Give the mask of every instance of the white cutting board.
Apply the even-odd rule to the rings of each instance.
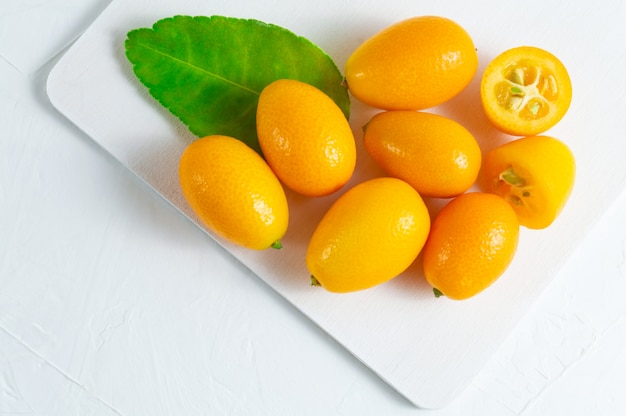
[[[567,142],[578,159],[578,179],[570,202],[557,222],[544,231],[522,230],[519,252],[509,270],[496,284],[475,298],[461,302],[435,298],[420,274],[419,260],[405,274],[384,285],[360,293],[338,295],[310,286],[304,258],[307,241],[318,219],[337,195],[314,200],[289,194],[292,217],[283,250],[256,252],[240,249],[217,239],[225,248],[285,298],[318,325],[415,405],[431,409],[446,405],[468,385],[554,276],[567,258],[626,185],[626,130],[622,119],[626,113],[626,83],[622,81],[626,62],[621,42],[626,36],[626,11],[621,0],[599,2],[549,2],[534,0],[506,5],[496,0],[469,1],[385,1],[363,0],[356,2],[329,0],[283,1],[115,0],[60,60],[49,76],[48,93],[53,105],[100,145],[186,215],[194,219],[181,196],[176,172],[179,155],[193,137],[184,126],[151,98],[135,78],[124,54],[124,40],[129,29],[151,26],[156,20],[178,14],[197,15],[221,15],[252,18],[283,26],[313,41],[328,53],[341,69],[352,50],[373,33],[399,20],[416,15],[443,15],[457,21],[469,31],[477,47],[480,61],[479,72],[469,88],[451,102],[431,111],[449,115],[464,124],[477,138],[485,151],[507,138],[490,127],[481,113],[477,94],[479,75],[489,60],[505,49],[525,44],[543,47],[560,57],[570,71],[574,87],[574,99],[568,115],[548,133]],[[361,127],[375,111],[353,101],[351,121],[358,144],[361,138]],[[350,185],[380,173],[360,148],[359,166]],[[442,204],[431,201],[433,211]]]

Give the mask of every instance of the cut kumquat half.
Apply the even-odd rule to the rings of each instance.
[[[530,229],[544,229],[551,225],[563,209],[573,189],[576,167],[574,156],[570,149],[560,140],[547,136],[531,136],[512,141],[492,150],[485,156],[479,180],[485,191],[499,195],[510,204],[518,216],[520,224]]]
[[[569,108],[572,97],[572,84],[567,70],[561,61],[551,53],[536,47],[522,46],[507,50],[490,62],[484,71],[481,83],[481,99],[486,116],[497,129],[508,134],[519,136],[535,135],[544,132],[552,127],[561,120]]]

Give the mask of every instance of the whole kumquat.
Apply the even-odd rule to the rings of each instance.
[[[240,246],[259,250],[271,247],[279,248],[281,239],[287,231],[289,213],[285,193],[278,179],[264,160],[255,151],[239,140],[228,136],[214,135],[195,140],[184,150],[179,163],[179,179],[183,195],[198,218],[211,230],[222,237]]]
[[[444,103],[462,91],[469,83],[476,73],[478,62],[477,53],[472,39],[466,30],[450,19],[438,16],[418,16],[398,22],[377,33],[358,47],[346,61],[345,74],[348,87],[353,96],[363,102],[374,107],[390,110],[419,110],[428,108]]]
[[[436,295],[443,295],[451,299],[462,300],[476,295],[488,287],[502,275],[513,259],[516,251],[519,237],[519,224],[517,216],[509,204],[497,195],[487,193],[473,192],[460,195],[444,206],[433,222],[430,234],[423,250],[423,266],[425,278],[434,289]]]
[[[376,114],[367,124],[364,129],[364,145],[368,153],[387,174],[404,180],[414,187],[422,196],[447,198],[458,195],[468,190],[475,183],[481,164],[481,149],[472,134],[459,123],[449,118],[439,115],[415,111],[389,111]]]
[[[290,189],[307,196],[324,196],[339,190],[352,176],[356,163],[356,146],[351,128],[343,113],[333,100],[319,89],[300,81],[283,79],[276,81],[265,87],[260,96],[257,111],[257,130],[260,147],[268,163],[282,182]]]
[[[419,194],[409,185],[400,179],[385,177],[367,180],[353,187],[337,199],[321,220],[310,239],[306,254],[306,264],[314,282],[331,292],[350,292],[370,288],[394,278],[410,266],[422,249],[430,228],[430,218],[427,208]]]

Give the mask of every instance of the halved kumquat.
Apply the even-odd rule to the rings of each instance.
[[[573,187],[576,169],[574,156],[570,149],[558,139],[547,136],[531,136],[512,141],[490,151],[485,157],[479,179],[484,190],[499,195],[509,202],[518,215],[521,225],[534,229],[542,229],[548,227],[557,217],[565,206]]]
[[[551,53],[536,47],[522,46],[507,50],[491,61],[484,71],[481,83],[481,99],[486,116],[496,128],[508,134],[520,136],[535,135],[546,131],[563,118],[569,108],[572,97],[572,85],[567,69],[559,59]]]

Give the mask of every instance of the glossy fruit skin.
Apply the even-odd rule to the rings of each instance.
[[[572,84],[567,70],[561,61],[551,53],[537,47],[523,46],[507,50],[491,61],[484,71],[481,82],[481,100],[486,116],[496,128],[510,135],[527,136],[540,134],[552,127],[563,118],[569,108],[572,98]]]
[[[486,289],[503,274],[510,264],[516,251],[519,237],[519,225],[516,214],[504,200],[498,196],[486,193],[473,192],[461,195],[449,202],[439,213],[433,222],[430,235],[423,250],[423,265],[425,278],[433,287],[450,299],[461,300],[472,297]]]
[[[331,292],[351,292],[370,288],[394,278],[408,268],[421,251],[430,229],[430,219],[428,211],[421,197],[410,185],[400,179],[384,177],[367,180],[353,187],[337,199],[319,223],[310,240],[306,255],[306,264],[311,274],[323,288]]]
[[[460,124],[446,117],[430,113],[411,111],[389,111],[376,114],[364,128],[364,145],[368,153],[387,174],[404,180],[416,189],[422,196],[448,198],[461,194],[468,190],[475,183],[481,164],[481,149],[472,134]]]
[[[469,83],[475,74],[478,66],[478,57],[471,37],[461,26],[449,19],[436,16],[419,16],[400,21],[377,33],[358,47],[347,60],[345,68],[346,81],[353,96],[359,100],[373,107],[389,110],[420,110],[436,106],[449,100],[462,91]]]
[[[260,146],[268,163],[279,178],[287,187],[303,195],[316,197],[328,195],[337,191],[351,178],[356,164],[356,146],[351,128],[343,113],[333,100],[320,90],[308,84],[294,80],[278,80],[265,87],[260,96],[257,112],[257,130]]]
[[[183,195],[196,215],[208,228],[222,237],[238,245],[252,249],[260,250],[268,248],[281,239],[287,231],[289,214],[286,196],[278,179],[261,156],[241,141],[228,136],[214,135],[195,140],[184,150],[179,163],[179,179]]]
[[[568,200],[574,185],[576,170],[575,158],[572,152],[561,140],[548,136],[531,136],[512,141],[487,152],[479,178],[479,183],[484,190],[498,195],[508,201],[516,212],[522,225],[532,229],[544,229],[551,225],[558,216]]]

